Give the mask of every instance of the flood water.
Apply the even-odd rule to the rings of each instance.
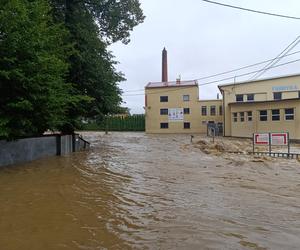
[[[114,133],[107,135],[100,133],[86,133],[85,138],[92,142],[91,150],[62,157],[52,157],[21,165],[0,169],[0,249],[7,250],[25,249],[32,250],[63,249],[180,249],[300,249],[300,165],[297,161],[267,162],[247,162],[208,155],[190,146],[190,137],[169,135],[160,136],[141,133]]]

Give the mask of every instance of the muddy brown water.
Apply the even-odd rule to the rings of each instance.
[[[286,161],[253,162],[248,159],[218,157],[205,154],[190,145],[188,136],[180,136],[168,135],[160,136],[141,133],[114,133],[107,135],[100,133],[86,133],[85,137],[92,142],[91,150],[62,157],[52,157],[25,164],[0,169],[0,249],[7,250],[26,249],[30,250],[53,249],[81,249],[85,250],[96,249],[300,249],[300,164],[295,161]]]

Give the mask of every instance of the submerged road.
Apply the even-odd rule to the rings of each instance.
[[[113,249],[300,249],[300,165],[297,161],[267,162],[261,161],[254,162],[237,159],[228,159],[204,154],[200,150],[189,145],[190,137],[169,135],[159,136],[140,133],[114,133],[107,135],[100,133],[86,133],[84,137],[92,143],[91,150],[62,157],[52,157],[17,166],[0,169],[0,250],[31,250],[64,249],[68,250]]]

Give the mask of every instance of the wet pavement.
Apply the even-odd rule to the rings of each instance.
[[[48,249],[177,249],[300,249],[300,163],[294,160],[252,160],[240,156],[224,157],[206,154],[191,145],[189,135],[146,135],[142,133],[112,133],[108,135],[101,133],[85,133],[83,137],[92,142],[91,150],[61,157],[52,157],[21,165],[0,169],[0,249],[8,250],[23,249],[33,250]]]

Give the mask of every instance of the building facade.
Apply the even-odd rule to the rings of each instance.
[[[219,85],[219,89],[223,97],[223,100],[199,100],[199,89],[197,81],[181,81],[169,82],[167,72],[167,52],[164,48],[162,55],[162,82],[149,83],[145,89],[145,95],[146,133],[206,133],[208,124],[214,123],[223,127],[223,135],[233,137],[244,137],[249,138],[253,136],[253,133],[280,132],[288,132],[291,139],[300,140],[300,75],[293,75],[243,82],[229,84]]]
[[[300,140],[300,75],[292,75],[253,81],[236,83],[232,84],[220,85],[219,88],[223,96],[223,103],[224,115],[223,119],[224,129],[224,136],[241,137],[252,137],[253,133],[276,132],[289,132],[291,139]]]
[[[163,82],[149,83],[145,89],[145,104],[146,126],[146,133],[207,133],[207,123],[223,123],[222,112],[222,100],[207,100],[199,101],[199,92],[198,83],[195,81],[182,81],[178,80],[175,82]]]

